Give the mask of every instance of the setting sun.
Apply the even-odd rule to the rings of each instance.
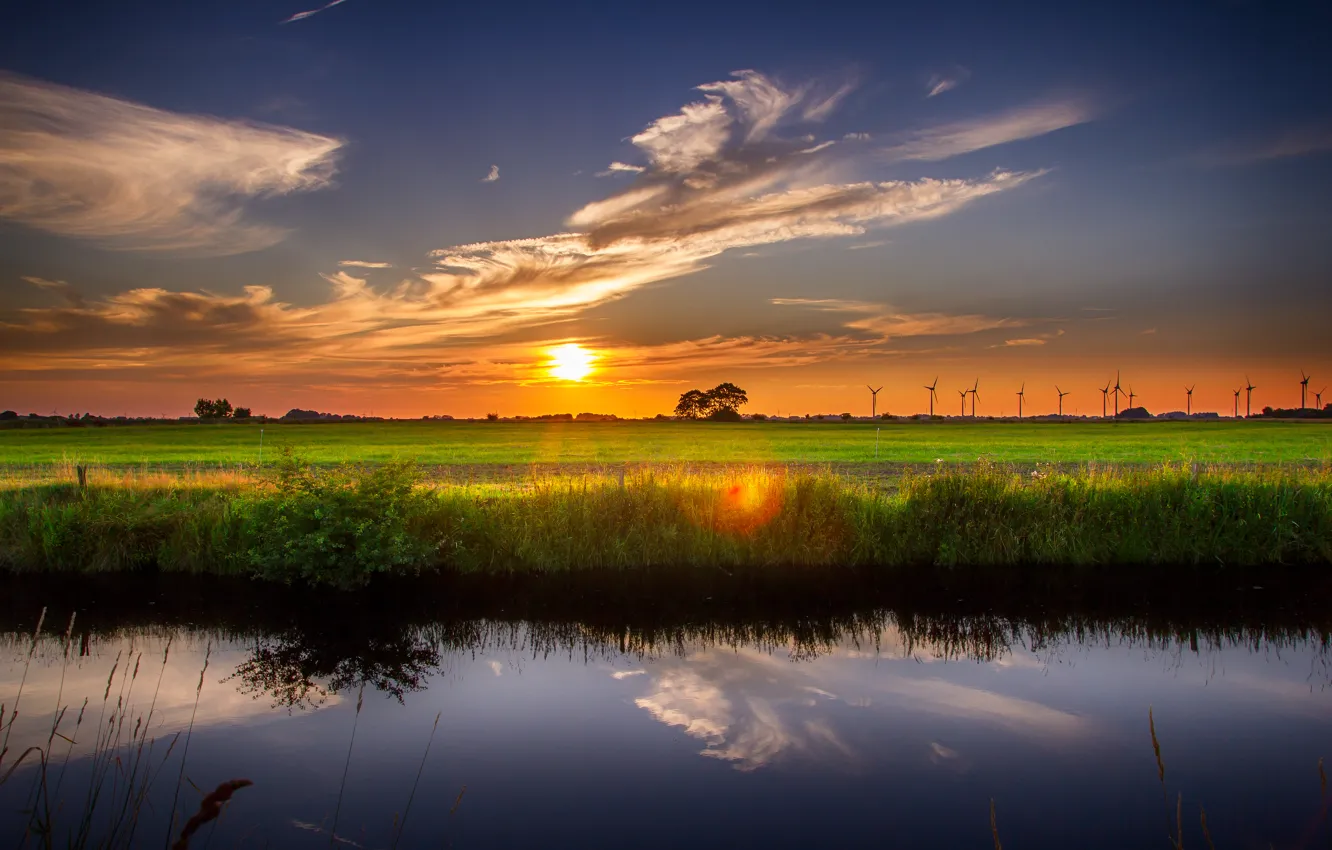
[[[570,343],[553,348],[548,351],[551,359],[549,370],[552,376],[559,379],[573,381],[582,381],[592,370],[592,366],[595,359],[595,355],[576,344]]]

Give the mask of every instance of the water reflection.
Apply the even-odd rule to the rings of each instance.
[[[469,607],[453,597],[397,592],[301,600],[266,590],[160,587],[129,600],[102,589],[90,595],[32,585],[0,605],[0,701],[11,707],[21,680],[24,692],[6,758],[38,745],[71,762],[70,788],[96,764],[89,730],[117,713],[162,751],[178,732],[182,742],[157,769],[167,782],[147,796],[157,813],[171,812],[176,772],[204,789],[240,776],[255,781],[216,827],[222,845],[256,834],[282,846],[328,844],[332,830],[362,846],[414,845],[454,829],[460,846],[622,846],[626,831],[657,824],[640,846],[749,842],[785,847],[846,843],[881,834],[886,817],[902,846],[989,846],[987,800],[999,800],[1007,845],[1065,847],[1074,821],[1083,847],[1143,846],[1160,838],[1160,793],[1145,723],[1152,704],[1174,784],[1189,805],[1207,804],[1216,834],[1293,844],[1308,826],[1314,759],[1332,755],[1329,614],[1286,600],[1170,609],[994,606],[980,608],[869,599],[817,611],[722,606],[663,611],[658,607],[521,605],[508,598]],[[0,788],[0,835],[25,828],[15,813],[33,794],[30,763]],[[396,835],[395,816],[413,794],[418,802],[407,837]],[[456,818],[446,812],[463,784],[471,790]],[[49,624],[33,644],[31,629],[42,604]],[[58,729],[70,742],[51,735],[56,706],[70,706]],[[168,823],[143,826],[162,844]],[[69,639],[62,634],[71,606],[78,611]],[[199,801],[187,785],[180,813]],[[799,821],[785,815],[793,800],[802,800]],[[438,739],[422,758],[437,715]],[[85,727],[73,722],[87,699]]]

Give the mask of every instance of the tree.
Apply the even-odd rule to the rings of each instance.
[[[711,409],[709,395],[695,388],[682,394],[675,409],[675,415],[691,419],[696,419],[709,413]]]
[[[239,419],[252,417],[252,412],[250,408],[246,407],[237,407],[232,414],[233,417]]]
[[[199,418],[226,418],[232,415],[232,406],[228,400],[224,398],[214,400],[199,398],[195,406],[194,411]]]
[[[709,413],[729,412],[734,414],[743,405],[748,403],[747,395],[744,390],[731,383],[727,382],[718,385],[705,393]]]

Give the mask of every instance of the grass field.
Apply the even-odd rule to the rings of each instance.
[[[391,422],[263,426],[264,455],[272,458],[285,446],[311,462],[414,460],[422,465],[523,464],[576,464],[666,462],[781,463],[891,462],[913,464],[973,462],[983,457],[997,462],[1018,464],[1103,462],[1147,465],[1178,462],[1279,464],[1332,461],[1332,422],[1247,421],[1239,422],[1059,423],[921,423],[876,425],[872,423],[752,423],[730,424],[658,422],[578,423]],[[254,463],[259,460],[260,425],[167,425],[145,426],[0,430],[0,467],[67,462],[107,465],[153,465]]]

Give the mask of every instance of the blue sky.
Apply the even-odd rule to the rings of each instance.
[[[1312,3],[809,5],[429,5],[347,0],[295,21],[318,4],[218,3],[24,4],[0,38],[0,363],[0,406],[22,409],[123,407],[184,412],[198,395],[230,394],[276,413],[294,406],[400,413],[668,409],[683,388],[740,377],[761,408],[846,409],[866,379],[889,384],[888,403],[900,408],[921,376],[985,374],[987,380],[1095,382],[1112,367],[1133,368],[1157,410],[1180,406],[1165,388],[1200,379],[1199,400],[1221,410],[1246,370],[1277,404],[1292,404],[1285,373],[1332,368],[1325,318],[1331,305],[1328,189],[1332,187],[1332,10]],[[549,378],[541,352],[572,340],[598,354],[596,376],[576,386]]]

